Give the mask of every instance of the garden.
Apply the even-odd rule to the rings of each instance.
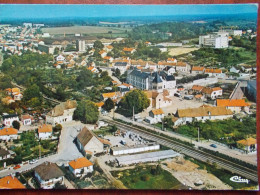
[[[117,179],[121,180],[126,187],[130,189],[185,189],[185,188],[177,179],[172,176],[172,174],[167,171],[162,169],[160,165],[156,165],[152,166],[138,166],[135,168],[122,171],[114,171],[110,173]]]

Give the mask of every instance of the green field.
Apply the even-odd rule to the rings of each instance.
[[[89,26],[73,26],[69,27],[62,27],[46,28],[42,28],[42,32],[45,33],[50,33],[51,35],[66,34],[86,34],[90,35],[103,34],[108,34],[108,31],[112,31],[112,36],[115,32],[115,34],[125,34],[126,30],[129,31],[132,29],[128,28],[123,28],[107,27]]]
[[[122,181],[125,186],[130,189],[183,189],[185,188],[177,179],[172,176],[172,174],[167,171],[163,170],[162,171],[159,175],[153,175],[150,170],[152,166],[139,166],[134,169],[130,169],[123,171],[117,171],[111,172],[113,176],[117,178]]]

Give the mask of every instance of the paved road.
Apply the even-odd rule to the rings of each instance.
[[[121,81],[116,77],[112,76],[112,72],[111,69],[108,68],[104,69],[106,68],[101,68],[102,71],[107,71],[109,76],[113,79],[113,80],[118,82],[118,84],[121,84]]]
[[[78,150],[76,146],[73,142],[73,141],[79,132],[77,131],[83,127],[83,126],[84,125],[79,122],[71,121],[73,122],[69,122],[62,124],[63,128],[61,134],[60,141],[58,147],[58,153],[50,156],[39,159],[38,163],[32,164],[22,165],[21,169],[13,170],[12,167],[9,171],[8,169],[0,171],[0,177],[3,177],[10,174],[17,172],[24,172],[24,171],[32,169],[41,164],[47,161],[57,163],[62,163],[70,161],[80,157],[82,157],[82,155]]]
[[[242,99],[244,95],[244,94],[241,88],[242,87],[242,83],[239,81],[236,86],[229,98],[230,99]]]

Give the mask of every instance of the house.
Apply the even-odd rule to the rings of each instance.
[[[195,120],[204,122],[206,120],[221,120],[233,117],[233,112],[229,109],[224,108],[226,107],[217,107],[205,106],[201,106],[203,107],[194,108],[182,109],[178,109],[176,113],[176,117],[180,118],[176,121],[175,120],[175,125],[185,124],[188,122],[192,122]]]
[[[98,111],[101,111],[101,109],[104,104],[104,102],[99,102],[94,104],[98,107]]]
[[[191,72],[193,74],[203,74],[205,70],[205,68],[203,67],[197,66],[193,66]]]
[[[89,66],[87,69],[89,70],[93,73],[99,73],[98,69],[93,66]]]
[[[133,54],[136,50],[133,48],[126,48],[126,47],[122,50],[126,53],[128,53]]]
[[[38,127],[38,133],[39,139],[47,139],[51,137],[52,133],[52,125],[44,124]]]
[[[157,122],[161,122],[164,117],[164,113],[162,109],[153,109],[155,110],[151,110],[149,113],[149,116],[157,120]]]
[[[53,125],[62,123],[66,122],[74,120],[73,119],[73,115],[75,110],[77,106],[77,104],[76,100],[67,100],[67,101],[62,103],[58,105],[46,115],[46,122]]]
[[[6,176],[0,179],[0,189],[26,189],[26,187],[15,177],[11,175],[7,176]]]
[[[103,59],[106,61],[110,62],[111,63],[112,63],[114,59],[112,58],[114,57],[109,56],[105,56]]]
[[[105,47],[105,51],[108,52],[112,51],[113,47],[112,45],[108,45]]]
[[[11,158],[11,155],[8,150],[6,150],[2,148],[0,148],[0,161],[3,160],[10,158]]]
[[[204,86],[197,85],[193,85],[191,89],[192,92],[198,94],[196,93],[201,93],[204,87]]]
[[[230,72],[235,73],[239,73],[241,71],[239,70],[234,67],[233,66],[230,70]]]
[[[206,69],[205,70],[205,74],[208,74],[210,76],[218,76],[222,74],[222,70],[221,69],[217,69],[210,68]]]
[[[14,121],[19,121],[19,118],[17,114],[11,114],[3,113],[2,118],[2,124],[8,127],[11,127]]]
[[[167,61],[169,63],[177,63],[177,60],[174,58],[168,58]]]
[[[102,100],[104,101],[108,99],[109,98],[113,100],[117,99],[120,95],[120,93],[118,92],[112,92],[108,93],[103,93],[101,96]]]
[[[226,107],[226,108],[231,110],[235,113],[238,113],[242,111],[249,112],[249,108],[250,104],[245,102],[245,100],[243,99],[217,99],[216,102],[216,106],[222,106]]]
[[[86,156],[87,153],[91,154],[96,153],[100,153],[104,151],[104,146],[102,142],[89,130],[88,130],[85,126],[77,136],[76,139],[76,143],[79,150]]]
[[[46,189],[52,189],[55,185],[57,183],[61,183],[63,186],[64,182],[64,175],[65,175],[61,169],[54,163],[49,162],[45,162],[35,168],[34,171],[34,175],[36,179],[40,185],[41,188]]]
[[[28,114],[23,114],[25,115],[21,115],[21,120],[24,126],[25,125],[31,125],[32,123],[33,121],[34,123],[34,118]]]
[[[169,75],[174,75],[172,74],[176,73],[176,69],[175,68],[170,66],[166,66],[163,70]]]
[[[87,173],[92,173],[93,171],[93,163],[88,160],[84,157],[80,158],[79,158],[69,162],[69,169],[76,177],[80,177],[89,174]]]
[[[210,88],[208,87],[204,87],[201,92],[206,96],[204,97],[208,97],[212,99],[216,99],[217,97],[222,96],[223,90],[219,87]]]
[[[159,69],[163,69],[167,67],[168,66],[174,67],[176,70],[176,72],[186,72],[190,71],[190,67],[187,63],[183,62],[171,62],[163,61],[159,61],[158,63],[158,67]]]
[[[115,62],[114,64],[114,68],[117,69],[118,68],[119,69],[121,74],[124,74],[126,70],[128,70],[130,66],[127,62]]]
[[[243,148],[244,149],[248,152],[251,152],[256,151],[257,147],[257,144],[256,139],[255,139],[251,137],[249,138],[237,141],[237,144],[241,145]]]
[[[11,127],[9,128],[0,129],[0,140],[4,140],[7,141],[15,139],[18,139],[18,130]]]
[[[64,63],[65,59],[65,57],[61,55],[60,55],[56,57],[56,61],[59,62]]]
[[[20,101],[23,97],[24,96],[20,93],[18,94],[13,95],[14,100],[16,101]]]
[[[107,52],[105,50],[101,50],[99,53],[103,59],[105,56],[107,56]]]
[[[160,93],[156,91],[145,91],[145,92],[147,96],[150,101],[150,107],[149,105],[148,109],[154,108],[157,109],[170,106],[172,105],[172,100],[165,95],[164,93]]]

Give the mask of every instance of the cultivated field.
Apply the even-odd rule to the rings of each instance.
[[[49,33],[53,35],[64,34],[64,33],[69,34],[97,34],[108,33],[108,31],[112,31],[112,35],[114,33],[124,33],[126,29],[127,30],[129,31],[131,29],[123,28],[107,27],[89,26],[73,26],[69,27],[64,27],[46,28],[42,28],[42,32],[45,33]]]
[[[199,49],[200,48],[186,48],[180,47],[178,48],[173,48],[169,49],[169,54],[173,56],[178,56],[179,55],[188,53]]]

